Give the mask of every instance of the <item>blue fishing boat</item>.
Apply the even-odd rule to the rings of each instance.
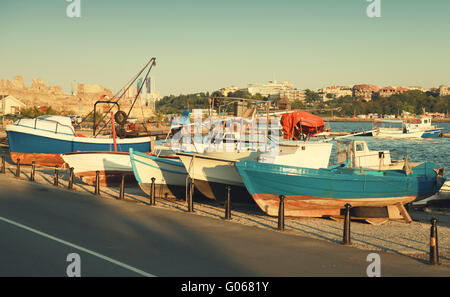
[[[155,197],[172,198],[178,198],[180,199],[185,197],[185,191],[187,172],[182,162],[176,157],[165,157],[149,155],[130,149],[129,154],[132,170],[137,181],[142,190],[148,195],[150,194],[150,189],[153,177],[155,180]]]
[[[19,159],[22,164],[30,164],[33,160],[36,164],[52,166],[56,165],[61,166],[64,162],[60,155],[65,153],[89,151],[114,151],[114,142],[113,138],[102,138],[86,137],[76,134],[71,122],[70,117],[58,116],[45,116],[32,119],[20,119],[5,128],[8,138],[11,159],[15,162]],[[145,152],[150,152],[151,141],[149,137],[137,137],[135,138],[125,138],[116,140],[117,148],[117,152],[128,152],[130,148]]]
[[[77,152],[89,152],[93,153],[100,152],[127,152],[132,148],[144,152],[151,152],[151,141],[150,137],[133,137],[129,138],[124,126],[133,107],[140,94],[142,87],[138,80],[138,91],[130,108],[128,114],[120,109],[119,101],[125,94],[125,93],[144,70],[148,68],[145,78],[146,80],[153,66],[156,65],[156,58],[151,58],[135,78],[115,95],[113,101],[107,100],[105,95],[101,96],[101,100],[95,101],[93,112],[88,115],[93,114],[93,137],[87,137],[76,133],[73,126],[71,117],[47,115],[31,119],[20,119],[5,128],[8,138],[11,159],[15,162],[20,159],[20,163],[29,164],[35,161],[35,164],[53,166],[57,165],[60,166],[64,165],[64,161],[60,155],[63,154]],[[97,137],[107,125],[106,123],[101,129],[99,125],[105,117],[111,111],[111,119],[112,137],[107,138]],[[108,104],[108,111],[97,121],[97,112],[96,108],[97,104]],[[113,117],[112,109],[115,106],[119,109]],[[120,138],[116,139],[116,127],[119,134]],[[96,128],[100,128],[100,131],[96,134]],[[120,127],[114,126],[116,122]]]
[[[391,205],[397,205],[401,207],[406,203],[425,198],[437,193],[445,181],[444,170],[432,162],[425,162],[410,169],[405,161],[405,170],[385,170],[354,168],[348,168],[344,165],[338,165],[322,169],[305,168],[248,161],[235,163],[235,165],[247,189],[258,206],[269,215],[274,216],[278,214],[280,195],[285,195],[285,215],[290,216],[304,216],[319,217],[329,215],[338,215],[348,202],[354,207],[364,206],[375,207],[383,207]]]

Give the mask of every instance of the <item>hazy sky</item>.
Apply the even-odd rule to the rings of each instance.
[[[276,0],[271,1],[259,0],[162,0],[158,1],[146,0],[81,0],[81,18],[69,18],[65,11],[70,2],[63,0],[0,0],[0,78],[12,79],[16,75],[22,75],[29,87],[32,78],[41,77],[49,85],[60,85],[66,92],[70,91],[72,79],[82,83],[99,83],[115,92],[121,87],[152,57],[157,57],[157,65],[151,72],[162,95],[210,91],[232,85],[245,87],[249,83],[266,82],[270,80],[291,81],[299,89],[315,89],[332,84],[343,85],[361,83],[370,83],[383,86],[394,85],[434,87],[443,84],[450,85],[450,0],[381,0],[381,18],[368,18],[366,8],[371,3],[364,0]]]

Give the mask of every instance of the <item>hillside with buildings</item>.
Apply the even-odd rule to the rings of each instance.
[[[16,76],[10,81],[6,79],[0,79],[0,100],[4,100],[5,104],[0,104],[1,113],[3,113],[3,105],[7,114],[19,114],[21,109],[35,107],[38,109],[51,109],[59,113],[84,116],[91,112],[96,101],[112,99],[114,95],[112,91],[98,84],[87,84],[79,83],[73,86],[72,94],[65,94],[60,86],[47,86],[44,80],[40,78],[33,78],[31,86],[27,87],[24,83],[23,76]],[[145,118],[149,116],[153,113],[153,100],[159,97],[159,93],[153,91],[150,95],[143,91],[141,98],[146,100],[139,100],[132,112],[130,116],[140,117],[144,114]],[[136,88],[130,87],[119,102],[122,110],[128,111],[137,93]],[[104,105],[99,106],[100,110],[108,107]]]
[[[391,86],[381,87],[369,84],[361,84],[342,86],[327,86],[316,91],[297,89],[290,81],[259,83],[249,84],[245,87],[238,87],[234,86],[222,88],[212,93],[205,92],[178,96],[170,95],[160,99],[159,92],[155,90],[154,83],[149,80],[145,82],[138,81],[137,85],[142,87],[139,99],[132,110],[131,117],[142,118],[147,118],[153,115],[155,110],[168,114],[179,114],[185,109],[204,109],[209,107],[208,98],[214,96],[249,98],[267,100],[271,101],[273,108],[282,110],[298,108],[312,109],[317,111],[336,110],[338,114],[346,116],[371,113],[384,114],[398,114],[404,111],[414,113],[420,113],[423,109],[427,111],[448,114],[449,109],[450,87],[442,85],[437,88],[426,89],[419,86]],[[0,79],[0,113],[13,114],[18,114],[25,108],[50,109],[58,113],[85,116],[93,110],[94,103],[98,100],[110,100],[115,97],[112,91],[98,84],[90,84],[78,83],[73,85],[71,94],[65,94],[59,86],[47,86],[44,80],[40,78],[33,78],[30,86],[25,86],[22,76],[16,76],[10,81],[6,79]],[[123,95],[119,102],[122,110],[128,111],[132,104],[138,92],[137,86],[118,92]],[[107,110],[108,105],[98,105],[100,111]],[[222,111],[230,111],[232,107],[227,107]]]

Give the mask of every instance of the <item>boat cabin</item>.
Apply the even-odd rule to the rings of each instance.
[[[353,168],[383,168],[392,164],[390,152],[388,151],[370,151],[365,141],[355,140],[342,140],[337,142],[337,159],[338,163],[343,164],[341,163],[347,164],[348,167]]]

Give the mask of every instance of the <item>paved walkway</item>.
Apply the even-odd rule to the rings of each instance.
[[[366,276],[368,251],[291,234],[248,226],[197,215],[118,200],[97,198],[95,196],[16,179],[10,176],[0,175],[0,276],[65,276],[68,265],[67,256],[71,253],[79,253],[81,262],[81,276],[271,276]],[[450,268],[446,266],[433,267],[401,255],[381,253],[381,276],[450,276]]]

